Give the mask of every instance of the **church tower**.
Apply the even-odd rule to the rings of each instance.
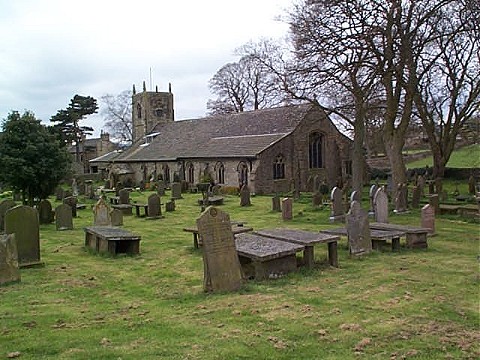
[[[133,137],[133,141],[134,143],[141,139],[146,135],[150,133],[157,124],[163,124],[169,122],[174,121],[173,95],[171,91],[171,84],[169,84],[169,92],[158,92],[158,87],[156,87],[155,92],[146,90],[145,82],[143,82],[143,91],[139,93],[136,93],[135,85],[133,85],[132,107]]]

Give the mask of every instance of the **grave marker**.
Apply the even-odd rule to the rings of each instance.
[[[4,232],[5,228],[5,213],[11,208],[17,206],[16,202],[10,199],[7,199],[0,202],[0,232]]]
[[[174,200],[181,199],[183,198],[181,194],[181,183],[177,182],[173,182],[171,185],[171,189],[172,193],[171,198]]]
[[[332,190],[330,197],[331,201],[331,212],[330,221],[334,222],[335,221],[343,221],[345,218],[345,214],[343,202],[342,197],[342,191],[339,187],[334,187]]]
[[[38,213],[37,210],[28,206],[20,205],[9,209],[5,215],[5,231],[8,235],[14,233],[17,244],[19,266],[24,267],[38,265],[42,264],[40,260],[40,250],[39,227]]]
[[[2,285],[20,281],[21,277],[19,269],[18,258],[18,254],[16,242],[14,234],[2,234],[0,237],[0,286]]]
[[[243,280],[242,272],[231,228],[230,218],[228,214],[210,205],[197,220],[197,225],[200,237],[203,242],[204,280],[204,291],[233,291],[237,290],[241,287]]]
[[[54,218],[52,208],[52,206],[49,200],[46,199],[42,199],[37,206],[39,215],[39,220],[40,224],[49,224],[53,222]]]
[[[374,203],[375,221],[378,222],[384,223],[388,223],[388,196],[385,190],[385,187],[380,187],[377,191],[374,197]]]
[[[60,231],[65,230],[72,230],[73,228],[73,224],[72,211],[70,206],[66,204],[59,204],[55,209],[55,214],[56,230]]]
[[[148,198],[148,217],[151,218],[158,218],[162,216],[161,209],[161,200],[158,194],[154,193],[155,194],[151,194]]]
[[[98,202],[95,205],[93,210],[94,214],[94,225],[97,226],[111,226],[110,210],[107,204],[103,198],[100,198]]]
[[[112,226],[123,226],[123,213],[121,210],[117,209],[112,209],[110,213],[111,223]]]
[[[74,196],[68,196],[63,199],[63,203],[69,205],[72,211],[72,217],[76,217],[77,215],[77,198]]]
[[[422,227],[430,229],[429,234],[433,235],[434,233],[435,235],[435,209],[433,205],[427,204],[421,208],[421,227]]]
[[[281,205],[282,215],[282,219],[285,220],[292,220],[293,218],[293,200],[290,198],[284,198],[282,201],[282,207]]]
[[[272,211],[277,212],[281,212],[281,210],[280,197],[278,195],[274,195],[276,196],[272,197]]]
[[[367,211],[361,208],[360,202],[354,200],[351,202],[351,206],[346,218],[346,224],[348,237],[349,249],[351,255],[360,255],[370,253],[372,250],[372,245]]]
[[[250,190],[248,186],[247,185],[243,185],[240,191],[240,206],[249,206],[251,205],[250,194]]]
[[[130,204],[130,192],[129,190],[124,188],[124,189],[119,190],[119,204]]]

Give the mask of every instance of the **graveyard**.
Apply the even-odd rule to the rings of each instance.
[[[92,215],[98,201],[80,196],[76,217],[61,225],[46,220],[39,223],[40,249],[40,264],[20,268],[20,281],[0,286],[0,358],[39,359],[375,359],[472,359],[480,357],[479,302],[479,219],[451,212],[435,215],[435,235],[428,235],[428,245],[408,246],[404,237],[400,237],[399,248],[392,249],[390,242],[359,256],[353,254],[345,236],[340,236],[335,250],[336,262],[332,262],[330,243],[319,242],[312,245],[309,266],[301,266],[283,276],[261,279],[236,279],[235,287],[226,291],[205,292],[203,246],[195,246],[190,232],[183,229],[195,226],[201,214],[202,194],[185,192],[176,197],[172,211],[165,211],[172,193],[169,189],[160,200],[152,196],[155,191],[131,191],[130,200],[139,210],[125,213],[118,229],[134,236],[136,249],[130,253],[97,252],[95,246],[111,234],[95,231],[100,240],[86,237],[87,230],[95,225],[104,226],[105,218]],[[312,193],[301,193],[299,198],[281,204],[292,208],[287,217],[272,207],[272,197],[222,194],[223,202],[214,208],[228,215],[235,228],[248,227],[257,230],[277,228],[315,232],[338,228],[346,224],[331,221],[332,211],[328,204],[312,205]],[[396,205],[391,202],[387,214],[389,224],[420,227],[422,208],[427,202],[423,196],[418,207],[399,213],[393,211]],[[446,182],[442,188],[450,194],[455,190],[468,195],[468,185]],[[365,187],[356,206],[370,210],[369,187]],[[62,202],[51,196],[52,208],[63,212]],[[299,263],[308,252],[297,251],[294,255]],[[99,205],[112,208],[108,194],[106,201]],[[251,231],[240,233],[241,236],[253,236]],[[215,268],[209,268],[210,275],[215,276]]]

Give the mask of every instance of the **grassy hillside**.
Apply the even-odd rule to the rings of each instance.
[[[455,168],[470,168],[474,167],[476,168],[480,167],[480,144],[473,144],[456,150],[453,152],[447,164],[448,167]],[[424,159],[418,160],[407,164],[407,168],[421,168],[427,165],[431,167],[433,164],[433,159],[431,156]]]
[[[182,231],[183,227],[193,225],[199,215],[198,194],[185,194],[183,199],[177,201],[177,210],[160,220],[148,220],[133,216],[124,218],[124,228],[142,236],[141,255],[112,257],[97,255],[84,248],[84,227],[92,224],[91,202],[87,201],[87,209],[79,211],[74,230],[57,232],[54,225],[41,225],[41,256],[46,266],[21,270],[21,283],[0,287],[0,358],[15,357],[23,359],[341,359],[477,359],[480,355],[479,311],[478,307],[480,278],[478,272],[479,228],[477,223],[465,221],[456,216],[436,218],[437,235],[429,239],[429,249],[405,249],[403,238],[401,251],[393,253],[389,247],[360,258],[349,258],[345,237],[339,244],[339,268],[330,268],[326,260],[326,245],[317,245],[315,250],[316,266],[311,270],[302,269],[281,279],[260,282],[248,281],[240,292],[220,294],[203,293],[203,263],[201,250],[194,249],[191,234]],[[279,213],[271,211],[271,197],[253,197],[251,207],[239,207],[239,197],[229,196],[221,208],[230,214],[232,220],[241,220],[255,228],[288,227],[316,231],[340,225],[328,223],[329,209],[314,209],[307,194],[294,203],[294,220],[284,223]],[[406,215],[391,215],[391,222],[419,225],[419,212],[417,208]],[[132,194],[135,201],[145,202],[149,192]]]

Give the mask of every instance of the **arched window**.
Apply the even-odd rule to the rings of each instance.
[[[170,170],[168,165],[164,165],[163,168],[163,180],[167,183],[171,182],[170,181]]]
[[[142,108],[140,104],[138,102],[136,107],[137,111],[137,115],[138,119],[141,119],[142,117]]]
[[[248,185],[248,167],[246,163],[244,162],[240,162],[237,168],[238,174],[239,183],[239,187],[241,187],[244,185]]]
[[[195,179],[194,172],[195,172],[193,163],[188,163],[187,166],[187,181],[192,184],[194,183]]]
[[[312,132],[309,137],[309,168],[323,168],[323,135],[317,132]]]
[[[224,184],[225,182],[225,168],[223,164],[224,163],[218,162],[217,163],[215,166],[216,179],[218,184]]]
[[[285,165],[284,160],[282,155],[278,155],[275,160],[273,164],[273,179],[284,179],[285,177]]]

